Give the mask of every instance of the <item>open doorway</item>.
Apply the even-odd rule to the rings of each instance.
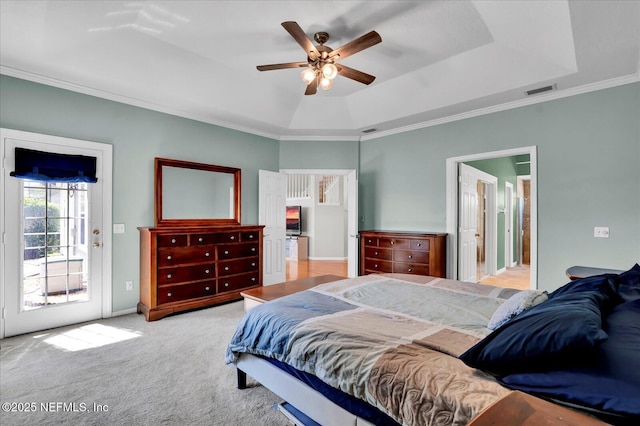
[[[348,169],[284,169],[279,172],[288,175],[302,175],[316,178],[308,180],[313,181],[315,196],[313,197],[314,209],[340,210],[344,218],[344,226],[340,235],[345,249],[341,258],[335,258],[320,254],[317,259],[315,247],[311,236],[307,242],[309,246],[309,258],[305,260],[298,260],[295,265],[295,271],[292,264],[287,261],[287,279],[295,274],[302,279],[306,273],[312,276],[327,274],[354,277],[358,275],[358,231],[357,218],[358,212],[357,179],[356,170]],[[338,198],[343,201],[338,202],[329,189],[326,179],[321,177],[337,176],[341,190],[336,192],[341,194]],[[322,227],[331,225],[320,221],[321,217],[317,216],[315,218],[318,225],[315,230],[316,234],[321,231]],[[303,209],[303,218],[308,220]],[[297,201],[292,204],[305,204]]]
[[[460,222],[459,213],[460,209],[459,188],[459,177],[458,173],[461,163],[472,163],[480,160],[503,159],[507,157],[513,157],[526,156],[529,175],[528,183],[529,187],[528,205],[529,209],[528,246],[528,254],[530,267],[526,270],[529,288],[537,288],[537,274],[536,263],[537,255],[536,188],[536,147],[519,148],[450,158],[446,160],[447,179],[446,184],[447,212],[448,251],[447,277],[455,279],[463,279],[459,269],[462,247],[461,239],[467,238],[471,242],[471,237],[476,235],[476,229],[470,234],[465,236],[464,223]],[[505,213],[515,217],[516,207],[508,208],[506,203],[504,208],[500,207],[495,215],[490,215],[491,221],[499,217],[498,228],[500,237],[498,245],[500,247],[499,264],[505,264],[497,269],[504,274],[504,269],[507,269],[520,259],[506,254],[510,244],[506,242],[505,234],[511,228],[506,226]],[[472,276],[477,276],[479,272],[474,258],[473,265],[469,264],[468,269],[474,269]],[[514,236],[512,232],[510,237],[515,245],[521,241],[515,238],[520,233],[518,228],[512,224],[517,229]],[[499,198],[503,197],[508,191],[500,186]],[[474,192],[477,192],[476,182],[473,182]],[[473,252],[477,253],[474,240]],[[519,247],[516,252],[520,253]]]

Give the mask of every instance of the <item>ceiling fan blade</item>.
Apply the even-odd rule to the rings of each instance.
[[[307,67],[309,66],[308,62],[293,62],[289,63],[274,64],[266,65],[261,65],[256,67],[260,71],[264,71],[282,69],[294,68],[303,67]]]
[[[382,40],[380,35],[376,31],[372,31],[358,38],[353,40],[338,48],[329,53],[329,58],[343,59],[381,42]]]
[[[349,78],[358,82],[368,85],[374,81],[376,77],[349,67],[345,66],[341,64],[335,64],[338,70],[338,74],[344,77]]]
[[[308,36],[304,32],[300,26],[294,21],[288,21],[280,23],[306,52],[309,58],[313,60],[317,59],[320,55],[319,51]]]
[[[316,76],[314,80],[309,84],[308,84],[306,89],[305,91],[305,95],[312,95],[316,94],[319,82],[319,76]]]

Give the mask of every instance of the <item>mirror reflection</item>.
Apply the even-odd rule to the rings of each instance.
[[[156,226],[190,226],[236,224],[240,224],[240,169],[171,159],[155,158],[156,187],[156,198],[155,202]]]

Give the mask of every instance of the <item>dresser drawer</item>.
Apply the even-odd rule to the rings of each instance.
[[[386,238],[379,238],[379,246],[382,247],[397,249],[410,249],[410,241],[406,239]]]
[[[206,279],[211,279],[215,278],[215,264],[203,264],[199,265],[178,267],[158,268],[157,277],[158,284],[172,284],[190,281],[194,281]]]
[[[158,304],[161,304],[175,302],[212,295],[216,293],[215,280],[206,282],[178,285],[171,285],[158,287],[158,295],[157,293]]]
[[[218,247],[218,260],[223,260],[241,257],[256,256],[259,248],[257,243],[242,243],[244,244],[224,245]]]
[[[397,262],[405,262],[416,263],[429,264],[429,251],[409,250],[395,250],[393,253],[393,260]]]
[[[388,261],[380,260],[369,259],[365,259],[365,270],[383,273],[389,273],[393,272],[392,262]]]
[[[168,267],[183,264],[193,263],[212,262],[215,260],[215,246],[206,246],[208,247],[159,248],[157,254],[157,262],[159,268]]]
[[[414,274],[423,275],[429,275],[429,266],[424,264],[419,264],[399,262],[394,262],[393,267],[393,272],[396,273]]]
[[[410,240],[410,249],[413,250],[420,250],[429,251],[430,249],[430,240],[428,239],[413,239],[415,240]]]
[[[222,261],[218,263],[218,277],[224,276],[243,273],[253,271],[257,271],[259,268],[259,261],[258,257],[257,257],[228,261]]]
[[[157,235],[157,243],[158,247],[178,247],[187,245],[187,234],[182,234],[180,235]]]
[[[258,285],[259,281],[258,272],[253,272],[251,273],[244,274],[221,278],[218,281],[218,292],[220,293],[228,291],[237,291],[237,290]]]
[[[247,232],[242,232],[240,233],[241,237],[241,241],[244,242],[259,241],[259,232],[255,231],[245,231]]]
[[[386,260],[392,260],[393,250],[376,247],[365,247],[365,258],[372,258]]]
[[[363,239],[365,246],[372,246],[377,247],[378,245],[378,238],[376,237],[372,237],[366,236],[368,237],[363,237]]]
[[[193,245],[204,245],[217,244],[231,242],[240,242],[240,232],[222,232],[220,233],[212,233],[192,234],[190,243]]]

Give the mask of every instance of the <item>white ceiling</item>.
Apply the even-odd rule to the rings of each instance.
[[[640,1],[563,1],[83,1],[0,1],[0,73],[19,77],[277,139],[347,139],[368,138],[459,118],[639,80],[640,50]],[[305,97],[299,68],[258,72],[257,65],[307,60],[304,52],[279,23],[296,20],[311,39],[317,30],[330,33],[329,47],[335,48],[374,29],[382,36],[382,43],[344,59],[343,64],[378,77],[369,87],[338,75],[332,90]],[[554,84],[556,91],[527,97],[524,91]],[[362,130],[377,128],[366,137]]]

